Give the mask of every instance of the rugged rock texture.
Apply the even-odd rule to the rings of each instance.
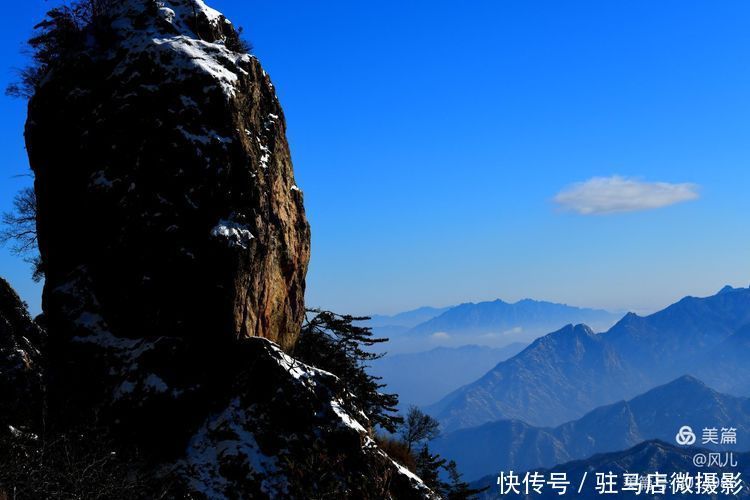
[[[51,380],[53,414],[68,426],[74,425],[84,408],[95,408],[97,422],[105,422],[119,442],[135,443],[161,471],[164,478],[178,482],[180,490],[200,498],[235,498],[238,491],[253,498],[328,496],[336,498],[429,498],[433,496],[421,480],[386,456],[373,442],[368,418],[357,408],[356,401],[336,376],[304,364],[284,353],[277,344],[261,338],[236,339],[228,343],[216,343],[209,339],[162,336],[133,339],[115,335],[93,322],[98,331],[53,348],[52,358],[61,357],[68,363],[53,373],[68,378],[65,402],[54,405],[60,385]],[[75,312],[93,300],[85,294],[91,289],[82,275],[57,292],[69,311]],[[75,409],[67,420],[62,406]]]
[[[24,304],[6,281],[0,278],[0,433],[22,431],[38,432],[41,422],[43,394],[42,363],[40,348],[44,342],[44,332],[30,317]]]
[[[258,336],[268,338],[288,349],[295,341],[304,312],[303,299],[310,238],[300,190],[295,186],[283,114],[270,80],[254,57],[237,51],[237,36],[229,21],[197,0],[113,2],[106,14],[112,18],[113,33],[59,62],[31,100],[26,133],[30,162],[35,173],[39,215],[38,224],[40,248],[47,279],[44,301],[51,325],[76,326],[78,337],[92,332],[90,319],[106,323],[108,331],[132,338],[148,335],[211,336],[215,339]],[[93,302],[74,314],[58,297],[56,292],[84,273]]]
[[[339,378],[300,363],[284,353],[295,343],[304,313],[303,295],[310,237],[300,192],[294,181],[283,116],[271,82],[255,58],[244,53],[230,22],[198,0],[130,0],[104,3],[102,32],[89,34],[85,48],[67,52],[53,67],[30,103],[26,134],[30,160],[36,176],[39,243],[46,279],[43,303],[49,333],[47,381],[48,432],[65,433],[90,424],[103,429],[118,447],[136,447],[141,461],[162,481],[176,482],[180,497],[201,498],[426,498],[434,496],[419,479],[389,459],[373,442],[370,424]]]
[[[309,228],[305,218],[301,194],[294,181],[283,116],[271,82],[256,59],[242,52],[235,29],[224,17],[198,0],[104,2],[98,30],[80,50],[69,51],[54,65],[30,102],[26,134],[30,162],[36,175],[39,245],[46,277],[43,302],[55,354],[50,363],[51,414],[56,418],[78,418],[78,408],[102,407],[107,414],[132,389],[154,389],[153,369],[170,370],[158,376],[179,387],[179,400],[193,398],[197,387],[205,388],[210,377],[218,376],[215,365],[237,340],[260,335],[288,348],[295,342],[304,313],[304,281],[309,255]],[[170,412],[164,412],[164,429],[154,421],[153,431],[170,430]],[[136,407],[146,416],[148,404],[141,401]],[[130,420],[114,412],[126,427]]]
[[[236,361],[238,367],[231,396],[218,411],[210,415],[192,435],[184,458],[175,462],[179,477],[188,478],[189,492],[203,494],[209,498],[232,498],[239,490],[246,496],[269,496],[273,498],[428,498],[433,496],[419,478],[394,462],[378,448],[369,433],[367,418],[357,407],[338,379],[330,373],[302,364],[284,353],[274,344],[263,339],[249,339],[240,346]],[[262,379],[273,380],[273,384],[257,384]],[[253,360],[248,367],[246,359]]]

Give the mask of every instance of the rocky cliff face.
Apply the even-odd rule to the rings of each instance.
[[[63,325],[76,336],[96,335],[98,327],[127,338],[147,335],[210,336],[218,342],[226,338],[260,336],[290,347],[295,341],[304,312],[304,279],[309,258],[310,236],[299,188],[295,185],[283,114],[270,80],[254,57],[237,51],[237,34],[224,17],[197,0],[151,1],[133,0],[109,4],[106,15],[111,18],[111,33],[54,66],[30,103],[26,136],[31,165],[36,175],[40,248],[47,277],[44,299],[51,325]],[[85,283],[93,301],[74,311],[66,304],[63,291],[73,283]]]
[[[41,347],[44,343],[44,332],[30,317],[23,303],[7,282],[0,278],[0,434],[9,431],[39,432],[41,424],[43,391]]]
[[[50,429],[65,431],[89,421],[106,428],[116,443],[137,446],[154,475],[176,481],[182,494],[200,498],[290,497],[423,498],[433,496],[418,478],[393,462],[375,445],[367,418],[336,376],[295,361],[284,352],[295,344],[304,314],[304,283],[310,248],[310,235],[300,190],[295,186],[283,114],[270,80],[254,57],[246,54],[231,23],[199,0],[128,0],[102,3],[98,32],[86,34],[84,47],[67,53],[53,65],[30,102],[26,134],[29,158],[36,177],[39,244],[46,277],[43,304],[49,333],[46,384]]]

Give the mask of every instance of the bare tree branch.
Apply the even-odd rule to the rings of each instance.
[[[0,244],[5,245],[10,245],[11,252],[16,255],[27,256],[37,249],[37,241],[36,220],[37,210],[35,193],[32,188],[25,188],[18,193],[15,198],[13,204],[13,211],[2,214],[2,229],[0,229]]]

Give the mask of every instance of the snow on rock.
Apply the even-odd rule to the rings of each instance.
[[[331,498],[435,498],[416,476],[391,460],[377,445],[365,426],[370,424],[356,406],[355,398],[344,389],[342,381],[330,373],[304,364],[285,353],[275,344],[264,339],[243,339],[242,346],[255,352],[253,368],[238,376],[240,390],[227,400],[222,409],[207,417],[190,439],[185,455],[176,465],[182,476],[189,478],[189,492],[206,498],[217,499],[233,498],[238,490],[248,497],[305,498],[317,491],[327,491]],[[312,470],[305,469],[311,460],[323,460]],[[261,373],[264,380],[260,383],[253,383]],[[323,477],[330,477],[331,484],[323,483]]]
[[[43,329],[30,317],[23,302],[6,281],[0,278],[0,435],[6,429],[15,434],[14,430],[23,434],[25,430],[39,431],[42,417],[43,379],[42,366],[44,358],[40,348],[45,342],[46,335]]]
[[[432,493],[429,489],[419,477],[408,469],[389,457],[383,452],[379,451],[383,457],[389,460],[393,465],[398,473],[408,479],[412,484],[416,488],[424,493],[428,498],[432,497]]]
[[[146,378],[144,382],[145,387],[156,392],[166,392],[169,388],[167,385],[159,376],[154,374],[149,374]]]
[[[215,238],[221,239],[227,242],[230,247],[239,247],[247,250],[249,242],[255,238],[248,226],[229,219],[221,219],[217,225],[212,228],[211,235]]]
[[[343,410],[342,406],[342,402],[339,400],[334,400],[330,402],[331,407],[336,415],[340,418],[341,422],[348,427],[358,432],[365,433],[367,432],[365,428],[358,422],[350,416],[347,412]]]
[[[108,179],[103,170],[95,173],[91,181],[94,186],[102,188],[111,188],[114,184],[115,181]]]
[[[227,498],[229,493],[234,489],[237,478],[229,476],[222,466],[228,460],[233,460],[233,467],[241,468],[244,481],[253,481],[261,492],[273,498],[288,494],[288,485],[281,474],[278,457],[265,455],[261,450],[251,429],[255,427],[251,409],[242,408],[239,398],[234,398],[222,412],[209,418],[196,433],[189,443],[185,460],[179,466],[186,468],[190,487],[208,498]]]
[[[114,71],[115,76],[127,75],[134,61],[146,54],[155,60],[162,61],[165,80],[191,79],[197,69],[210,76],[221,88],[227,98],[236,97],[238,77],[249,73],[244,67],[253,57],[247,54],[230,50],[227,46],[226,25],[230,24],[219,12],[206,6],[201,0],[163,0],[155,15],[148,16],[146,1],[130,0],[115,4],[111,10],[116,19],[113,26],[125,41],[122,46],[130,52]],[[144,19],[150,21],[145,28],[140,25]],[[204,30],[212,35],[206,41]],[[169,31],[163,28],[169,24]]]
[[[291,376],[293,380],[298,381],[310,387],[315,386],[315,377],[330,377],[337,378],[329,372],[307,365],[290,356],[282,351],[277,344],[268,341],[266,348],[269,355]]]

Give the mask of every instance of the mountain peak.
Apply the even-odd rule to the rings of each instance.
[[[684,375],[662,386],[663,388],[672,387],[692,387],[709,388],[706,384],[692,375]]]
[[[593,330],[585,324],[569,324],[555,331],[537,339],[532,343],[530,347],[537,346],[544,346],[550,348],[558,349],[564,346],[570,345],[572,341],[581,340],[592,340],[596,341],[598,338]]]
[[[692,383],[697,383],[701,385],[705,385],[704,383],[695,377],[691,375],[684,375],[675,380],[676,383],[676,381],[680,381]]]
[[[729,293],[739,290],[741,290],[741,288],[735,288],[729,285],[725,285],[717,294],[718,295]]]
[[[516,302],[516,304],[520,305],[525,304],[532,304],[541,303],[541,301],[536,300],[529,298],[525,298]]]
[[[587,323],[596,331],[608,330],[621,316],[602,310],[576,307],[528,298],[510,304],[500,299],[476,303],[466,303],[452,308],[440,315],[415,326],[408,334],[413,337],[420,335],[431,335],[438,331],[461,337],[470,343],[482,343],[493,342],[497,345],[510,339],[526,341],[530,342],[539,337],[560,328],[561,325]]]
[[[568,336],[594,336],[595,333],[588,325],[580,323],[582,324],[569,324],[565,326],[556,332],[549,335]]]
[[[708,401],[717,398],[729,397],[718,393],[699,379],[689,375],[684,375],[667,383],[654,388],[630,400],[629,403],[633,408],[638,407],[644,407],[649,408],[658,402],[677,401],[682,401],[682,404],[699,401]]]

